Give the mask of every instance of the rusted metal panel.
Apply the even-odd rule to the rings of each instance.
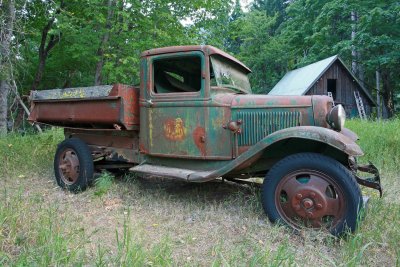
[[[112,125],[116,123],[120,123],[119,117],[120,119],[121,102],[119,97],[100,97],[102,98],[84,99],[73,99],[51,100],[35,100],[34,105],[29,118],[30,121],[47,123],[54,125],[72,125],[87,124],[108,125]]]
[[[299,140],[312,140],[326,144],[348,155],[356,157],[363,155],[363,152],[359,146],[352,140],[350,138],[332,130],[320,127],[308,126],[302,126],[298,127],[293,127],[284,129],[276,132],[268,136],[256,144],[252,146],[234,160],[228,162],[221,167],[208,173],[207,175],[203,176],[196,173],[189,175],[188,180],[197,182],[202,181],[208,181],[225,175],[241,166],[246,166],[246,163],[253,162],[255,157],[259,157],[261,151],[268,149],[268,147],[280,141],[295,138]]]
[[[86,144],[108,147],[124,148],[136,150],[138,149],[138,140],[139,136],[137,131],[122,131],[116,130],[88,129],[84,129],[64,128],[64,134],[66,138],[70,138],[75,137],[83,140]]]
[[[141,165],[139,165],[131,168],[130,170],[140,174],[157,176],[165,178],[172,178],[179,179],[187,181],[187,177],[191,174],[195,173],[196,171],[186,169],[182,168],[177,168],[160,166],[145,164]]]
[[[95,87],[81,88],[64,90],[56,89],[45,93],[35,92],[32,93],[32,103],[31,114],[28,120],[32,122],[38,122],[62,126],[84,127],[89,128],[93,127],[102,128],[123,128],[128,130],[137,129],[140,122],[139,107],[139,89],[125,85],[117,84],[112,87],[108,86]],[[108,96],[103,96],[106,92]]]
[[[139,152],[138,143],[139,136],[137,131],[104,130],[98,129],[86,129],[64,128],[64,134],[66,138],[78,138],[84,141],[91,149],[95,159],[103,157],[109,161],[131,163],[140,163],[143,159]]]
[[[139,96],[139,88],[121,84],[115,84],[109,95],[110,96],[117,96],[121,98],[122,104],[122,108],[120,118],[120,122],[124,125],[126,129],[130,130],[135,129],[140,123],[140,119]]]
[[[214,101],[210,101],[206,103],[205,114],[205,126],[204,135],[206,139],[205,145],[206,149],[206,155],[208,158],[221,159],[232,159],[233,155],[233,147],[234,137],[233,133],[225,128],[226,124],[230,121],[232,116],[230,108],[223,105],[218,104]]]
[[[185,99],[177,100],[173,102],[165,102],[154,104],[154,106],[147,109],[148,117],[148,136],[149,154],[153,155],[166,156],[202,157],[206,156],[205,145],[206,140],[201,129],[205,127],[203,103],[199,102],[194,103],[189,107],[182,107],[180,104],[185,102]],[[175,108],[171,106],[175,104]]]
[[[198,135],[199,127],[204,127],[204,113],[203,109],[205,80],[201,79],[201,90],[196,92],[164,93],[156,93],[154,89],[155,85],[153,62],[162,60],[170,57],[163,55],[156,55],[142,62],[147,67],[143,74],[141,86],[141,91],[146,98],[140,98],[141,118],[141,132],[140,151],[145,154],[167,157],[203,157],[202,152],[202,147],[197,147],[198,139],[202,137]],[[196,57],[200,59],[201,65],[201,72],[205,72],[206,64],[204,56],[201,52],[196,51],[194,52],[189,51],[174,54],[174,58],[178,56],[191,58]]]
[[[326,116],[328,113],[332,108],[332,100],[330,97],[326,96],[320,96],[314,95],[316,96],[312,96],[313,108],[313,115],[315,123],[316,124],[313,125],[322,127],[329,128],[329,126],[326,119]],[[308,124],[303,124],[306,125]]]
[[[162,54],[155,54],[144,63],[147,67],[147,71],[143,73],[143,77],[141,90],[147,98],[140,98],[141,114],[141,132],[140,149],[142,153],[160,157],[183,158],[212,159],[232,159],[231,137],[229,132],[224,131],[222,127],[230,118],[230,110],[226,106],[213,102],[209,95],[209,60],[203,56],[204,54],[197,51],[189,51],[174,54],[174,56],[189,57],[197,56],[201,58],[201,89],[197,92],[163,93],[158,93],[154,92],[154,71],[152,65],[154,61],[161,60],[170,56]]]

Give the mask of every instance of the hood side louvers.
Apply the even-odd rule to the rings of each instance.
[[[242,127],[241,134],[238,135],[238,146],[249,146],[253,145],[265,137],[274,132],[285,128],[294,127],[300,125],[301,117],[301,113],[299,112],[281,111],[277,112],[265,111],[248,111],[238,111],[236,117],[237,120],[242,120]]]

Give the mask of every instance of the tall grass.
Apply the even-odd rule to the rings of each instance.
[[[365,153],[365,156],[361,157],[360,160],[365,162],[368,160],[374,162],[377,166],[386,170],[395,171],[400,164],[400,119],[393,119],[395,120],[383,121],[373,121],[351,120],[347,121],[346,127],[352,130],[358,134],[360,139],[358,143]]]
[[[4,138],[0,138],[0,167],[1,177],[5,177],[13,175],[17,175],[23,177],[31,176],[33,174],[40,175],[51,172],[50,167],[53,161],[54,155],[57,145],[63,138],[63,133],[61,129],[50,130],[38,135],[36,134],[30,134],[23,136],[16,134],[11,134]]]
[[[85,254],[83,249],[84,239],[82,228],[71,227],[73,223],[70,218],[66,217],[62,218],[62,207],[55,205],[48,205],[40,194],[35,194],[27,197],[24,193],[24,188],[20,188],[8,190],[4,187],[1,198],[0,213],[0,265],[5,266],[9,265],[26,266],[40,266],[63,265],[69,264],[79,266],[85,262]]]
[[[166,187],[161,183],[149,185],[132,178],[133,182],[121,182],[106,173],[101,176],[93,188],[77,195],[62,192],[54,185],[46,186],[51,179],[53,157],[57,145],[63,138],[62,130],[52,130],[40,135],[11,135],[0,140],[0,265],[37,266],[76,266],[85,265],[108,266],[185,266],[200,265],[227,266],[329,265],[334,266],[399,265],[400,251],[400,191],[398,168],[400,164],[400,119],[389,121],[372,121],[349,120],[346,126],[357,133],[360,138],[359,143],[366,155],[359,159],[363,162],[372,161],[381,171],[385,194],[382,200],[374,194],[365,217],[356,233],[340,240],[321,234],[296,236],[284,227],[270,225],[263,213],[259,200],[259,193],[256,189],[245,191],[238,187],[232,192],[224,192],[213,185],[196,186],[192,185]],[[97,241],[90,239],[97,229],[85,224],[84,216],[94,216],[91,222],[101,220],[104,211],[104,200],[118,197],[124,199],[124,204],[115,214],[122,214],[115,225],[109,224],[107,231],[112,233],[112,240],[101,239]],[[201,240],[206,246],[211,242],[209,251],[197,252],[203,248],[195,243]],[[93,210],[94,215],[85,209],[86,204]],[[194,217],[188,223],[185,216]],[[185,254],[181,249],[188,249],[190,254]],[[219,194],[210,200],[210,194]],[[132,206],[136,213],[131,215]],[[136,219],[137,214],[145,215]],[[74,201],[81,202],[74,206]],[[132,222],[132,217],[138,221]],[[191,245],[196,249],[190,250]]]

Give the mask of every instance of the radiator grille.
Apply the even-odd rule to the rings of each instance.
[[[248,146],[252,145],[256,143],[268,135],[274,132],[282,129],[301,125],[300,124],[300,112],[277,112],[255,111],[239,111],[237,114],[237,119],[241,119],[243,123],[242,126],[242,133],[238,135],[238,146]]]

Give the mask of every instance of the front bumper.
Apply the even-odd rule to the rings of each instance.
[[[378,190],[380,194],[381,198],[383,194],[383,189],[381,184],[379,170],[370,162],[366,165],[358,165],[354,158],[349,160],[350,167],[356,180],[358,184],[371,188]],[[371,174],[374,176],[366,178],[361,178],[358,174],[359,172]]]

